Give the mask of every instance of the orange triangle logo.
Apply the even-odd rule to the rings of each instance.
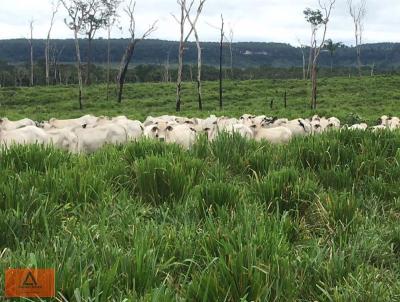
[[[28,272],[22,284],[23,287],[35,287],[37,286],[37,282],[33,275],[31,271],[28,271]]]

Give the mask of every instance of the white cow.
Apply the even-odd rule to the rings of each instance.
[[[26,126],[21,128],[10,130],[0,130],[0,145],[7,147],[9,147],[14,144],[19,144],[23,145],[39,143],[37,144],[47,144],[49,140],[48,136],[44,130],[35,126]]]
[[[253,132],[250,126],[245,125],[245,124],[238,123],[236,124],[230,125],[226,125],[222,128],[221,128],[216,124],[214,124],[210,127],[205,127],[205,128],[201,130],[206,133],[209,141],[211,141],[215,140],[220,133],[225,132],[231,134],[236,133],[245,138],[249,139],[253,138]]]
[[[369,126],[365,123],[361,123],[359,124],[355,124],[347,128],[350,130],[366,130],[368,127]]]
[[[10,121],[8,118],[4,117],[2,118],[0,118],[0,129],[3,130],[12,130],[27,126],[35,126],[35,122],[30,119],[26,118],[20,120],[14,121]]]
[[[57,129],[64,128],[73,127],[86,125],[90,125],[95,124],[100,120],[106,119],[105,117],[101,117],[99,118],[92,115],[86,115],[79,118],[72,119],[68,119],[60,120],[62,119],[51,118],[48,123],[44,123],[43,128],[47,129],[52,128],[59,128]]]
[[[292,136],[292,132],[287,128],[282,126],[271,128],[265,128],[259,125],[253,125],[251,126],[253,133],[254,138],[256,141],[260,141],[265,140],[273,144],[276,144],[287,143],[291,140]]]
[[[78,138],[76,134],[69,128],[64,128],[60,129],[53,129],[45,130],[45,131],[49,138],[49,144],[51,144],[55,147],[64,150],[69,151],[72,153],[77,153],[78,151]]]
[[[158,124],[149,125],[145,127],[144,134],[146,137],[159,140],[160,141],[168,143],[174,143],[179,145],[188,150],[194,143],[197,137],[196,130],[186,125],[171,125],[165,122],[163,123],[159,122]]]
[[[94,152],[100,148],[107,144],[121,144],[127,142],[128,136],[126,130],[122,126],[115,124],[109,123],[111,124],[100,125],[96,127],[91,128],[87,128],[77,127],[73,129],[78,138],[78,152],[86,153],[90,153]]]
[[[282,125],[281,127],[284,127],[290,130],[292,134],[292,136],[303,136],[307,135],[312,134],[313,130],[311,123],[307,120],[302,119],[298,119],[292,120],[287,123]]]

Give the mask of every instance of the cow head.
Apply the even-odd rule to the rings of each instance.
[[[174,126],[168,125],[165,123],[160,123],[156,125],[154,125],[151,129],[151,136],[155,138],[160,141],[164,142],[165,141],[167,136],[168,136],[168,132],[172,131]]]

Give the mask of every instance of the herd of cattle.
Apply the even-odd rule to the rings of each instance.
[[[290,120],[283,118],[276,118],[244,114],[238,119],[234,118],[210,116],[204,119],[181,117],[167,115],[156,117],[147,117],[144,122],[128,119],[125,115],[112,118],[101,116],[86,115],[79,118],[62,120],[53,118],[48,121],[39,123],[29,119],[14,121],[4,118],[0,119],[0,148],[9,147],[14,144],[51,144],[57,148],[67,150],[73,153],[91,153],[107,144],[119,144],[137,140],[143,136],[152,139],[163,141],[167,143],[175,143],[187,149],[191,147],[201,133],[207,135],[209,141],[213,141],[221,132],[236,133],[248,139],[265,140],[273,144],[289,142],[294,136],[300,136],[318,134],[328,130],[348,128],[354,130],[370,130],[375,131],[383,129],[394,130],[400,128],[400,119],[396,117],[381,116],[377,126],[369,127],[364,123],[347,126],[341,126],[340,120],[335,117],[325,118],[316,115],[308,119],[301,118]]]

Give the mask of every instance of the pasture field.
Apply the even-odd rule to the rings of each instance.
[[[271,145],[265,142],[248,141],[238,136],[221,135],[211,144],[202,136],[188,152],[176,146],[147,140],[120,146],[108,146],[91,155],[76,155],[42,146],[21,146],[0,152],[0,300],[4,290],[4,270],[9,267],[55,268],[57,297],[59,301],[369,301],[400,301],[400,132],[347,131],[330,131],[322,135],[296,138],[287,145]],[[183,114],[201,116],[212,113],[238,116],[244,112],[259,113],[291,117],[309,115],[307,86],[301,81],[252,81],[226,84],[226,109],[222,112],[217,111],[217,83],[206,83],[205,97],[206,109],[201,115],[196,112],[194,101],[183,105]],[[400,97],[398,76],[358,79],[321,79],[320,114],[337,115],[341,120],[363,119],[371,123],[384,113],[398,115]],[[1,115],[11,118],[28,117],[39,120],[53,117],[72,117],[82,115],[73,100],[75,89],[61,87],[1,89]],[[115,115],[122,114],[141,119],[146,116],[173,113],[173,84],[136,84],[127,86],[126,101],[119,105],[103,99],[104,86],[95,86],[87,90],[88,99],[84,113]],[[267,98],[280,94],[286,84],[290,105],[284,110],[281,100],[272,111],[268,111]],[[195,93],[186,86],[185,93],[195,99]]]
[[[106,98],[106,85],[94,85],[85,89],[84,98],[84,111],[79,111],[76,88],[72,86],[63,86],[20,88],[0,88],[0,116],[6,116],[11,119],[28,117],[35,120],[47,120],[53,117],[60,118],[77,117],[87,113],[114,116],[123,114],[133,119],[143,120],[149,115],[175,114],[175,97],[176,89],[174,83],[137,83],[125,85],[123,104],[116,103],[113,91],[108,102]],[[302,80],[255,80],[251,81],[224,82],[224,110],[220,111],[218,107],[218,82],[204,82],[203,93],[204,111],[200,113],[197,109],[196,83],[185,83],[183,87],[183,95],[182,114],[197,117],[207,116],[211,113],[237,117],[245,113],[273,115],[292,118],[313,116],[314,112],[309,109],[310,91],[310,84]],[[400,115],[400,76],[377,76],[358,78],[320,78],[319,83],[319,101],[317,113],[321,115],[333,115],[338,117],[345,123],[352,123],[362,121],[374,124],[377,118],[384,114],[389,115]],[[287,90],[287,109],[283,104],[283,94]],[[272,98],[274,102],[273,109],[269,109]]]

